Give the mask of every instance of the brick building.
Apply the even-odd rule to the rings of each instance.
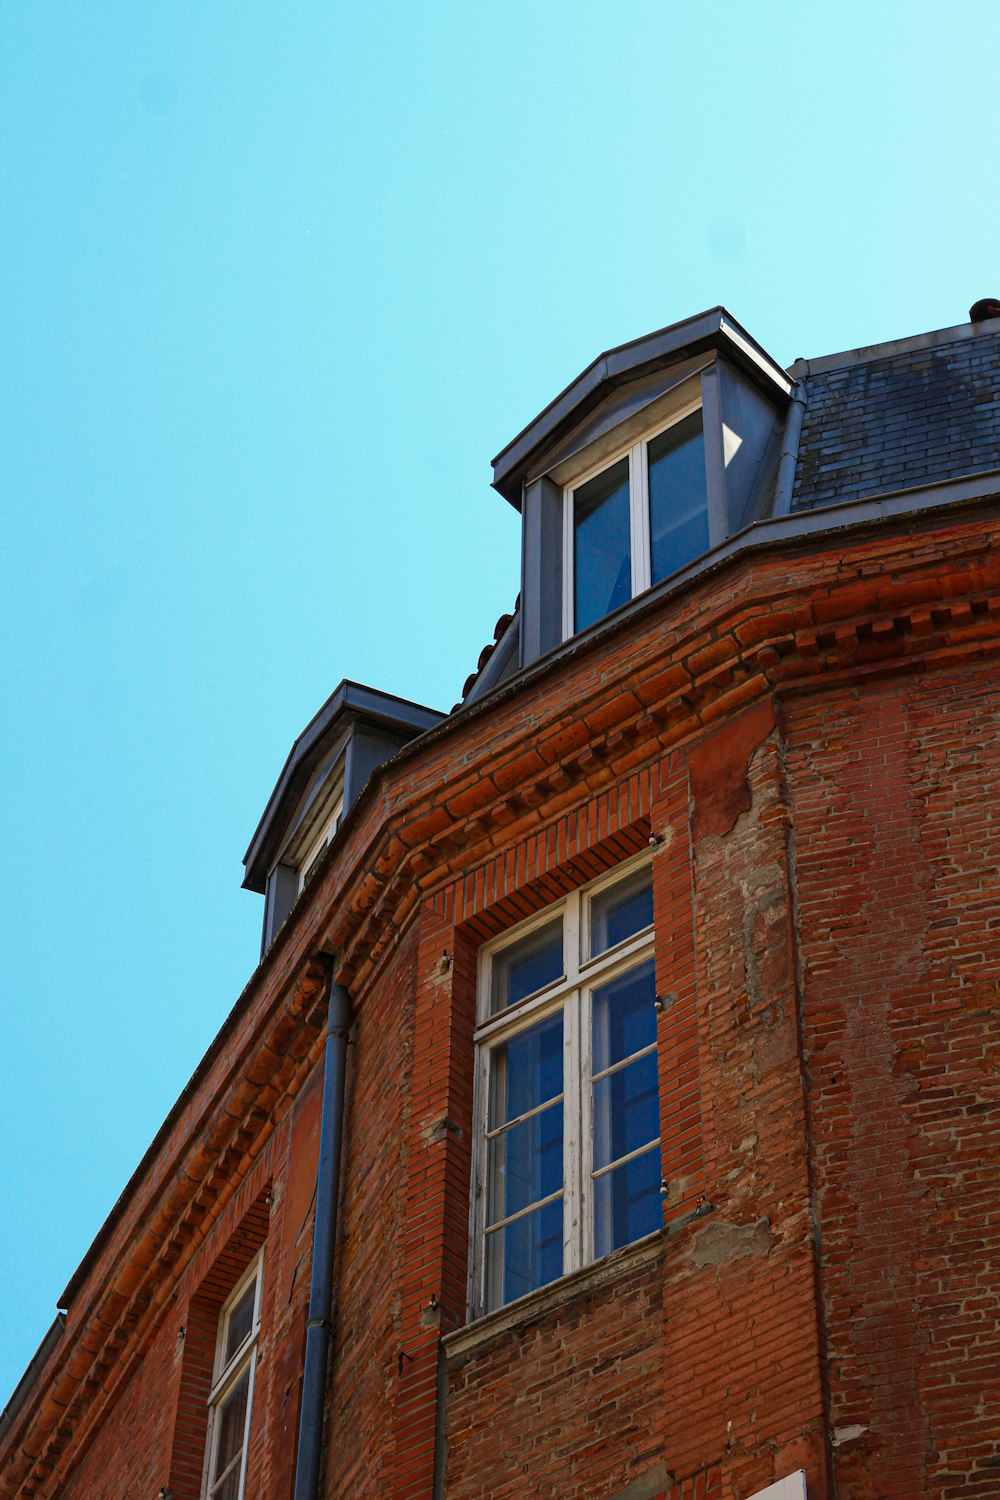
[[[305,1500],[352,1496],[724,1500],[907,1500],[1000,1494],[1000,967],[997,650],[1000,645],[1000,305],[977,305],[967,325],[780,368],[721,308],[602,355],[494,460],[494,487],[523,517],[521,597],[448,715],[344,682],[294,745],[246,855],[246,885],[265,894],[262,960],[64,1292],[58,1317],[0,1419],[1,1500]]]

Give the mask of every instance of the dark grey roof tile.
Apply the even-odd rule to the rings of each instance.
[[[962,337],[930,347],[905,350],[867,360],[854,358],[845,366],[804,372],[807,402],[800,444],[792,509],[796,511],[1000,467],[1000,333],[993,331],[974,337]]]

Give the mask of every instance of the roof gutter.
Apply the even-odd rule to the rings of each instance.
[[[66,1312],[58,1312],[0,1415],[0,1443],[2,1443],[19,1412],[24,1405],[37,1378],[62,1335],[66,1324]]]
[[[352,1007],[347,989],[334,980],[331,960],[320,1139],[313,1235],[311,1282],[296,1463],[294,1500],[316,1500],[319,1486],[329,1347],[333,1325],[334,1259],[336,1239],[345,1094],[346,1058]]]

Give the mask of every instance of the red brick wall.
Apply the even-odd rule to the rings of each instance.
[[[997,1189],[1000,1154],[1000,702],[994,670],[984,665],[852,690],[796,703],[789,716],[800,936],[805,986],[804,1058],[809,1075],[831,1424],[836,1438],[837,1499],[994,1496],[1000,1493],[1000,1200]]]
[[[349,1048],[340,1228],[336,1254],[337,1297],[326,1428],[326,1466],[321,1493],[330,1497],[389,1494],[394,1451],[393,1413],[401,1336],[400,1271],[407,1170],[407,1131],[413,1059],[414,998],[418,932],[411,928],[358,1007],[353,1046]]]
[[[662,1464],[665,1411],[663,1398],[662,1273],[658,1260],[624,1273],[608,1286],[580,1294],[543,1317],[532,1317],[474,1352],[449,1363],[447,1414],[447,1494],[450,1500],[520,1500],[541,1495],[602,1498],[616,1495],[628,1484]]]

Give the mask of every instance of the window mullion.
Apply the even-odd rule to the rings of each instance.
[[[484,1308],[486,1303],[485,1268],[486,1258],[485,1254],[486,1206],[487,1202],[486,1179],[488,1160],[486,1132],[489,1121],[489,1081],[490,1049],[484,1046],[479,1050],[478,1059],[477,1097],[479,1118],[475,1141],[474,1168],[474,1191],[471,1211],[474,1251],[470,1268],[469,1297],[470,1306]]]
[[[576,992],[567,996],[564,1012],[564,1129],[563,1152],[564,1175],[563,1224],[563,1270],[566,1274],[580,1267],[581,1223],[581,1184],[579,1138],[580,1095],[579,1064],[579,1018]]]
[[[581,1253],[583,1263],[589,1263],[594,1254],[593,1199],[593,1181],[592,1177],[594,1124],[593,1115],[591,993],[589,988],[578,991],[578,1005],[581,1042],[578,1070],[580,1093],[580,1164],[582,1192],[582,1232]]]
[[[575,632],[575,611],[574,607],[575,591],[574,560],[574,490],[568,489],[564,492],[563,511],[563,566],[562,570],[563,588],[563,638],[568,640]]]
[[[245,1492],[250,1443],[250,1438],[256,1369],[256,1350],[254,1350],[250,1370],[247,1398],[247,1407],[244,1426],[242,1459],[240,1469],[240,1477],[238,1489],[238,1496],[243,1500]]]
[[[649,522],[648,479],[646,456],[646,445],[641,442],[632,447],[630,458],[630,495],[631,507],[633,599],[649,588],[651,578]]]

